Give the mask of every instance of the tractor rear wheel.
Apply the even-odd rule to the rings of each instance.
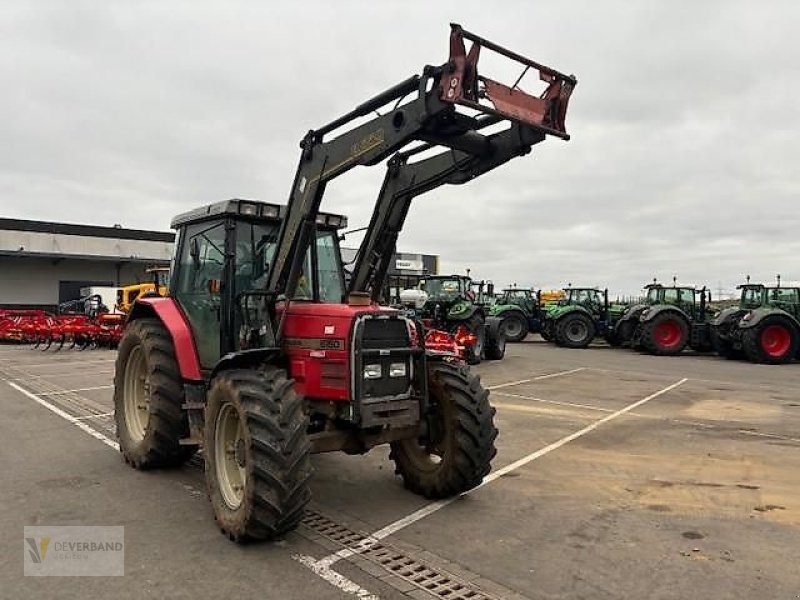
[[[517,312],[512,312],[502,317],[501,328],[505,336],[506,341],[511,342],[521,342],[528,335],[529,329],[527,320],[524,314]]]
[[[745,355],[752,362],[768,364],[784,364],[790,362],[797,355],[798,343],[798,333],[792,323],[788,319],[778,316],[766,318],[758,324],[744,332],[742,342]]]
[[[188,420],[181,406],[183,399],[183,387],[171,337],[162,323],[158,319],[142,318],[129,324],[119,345],[115,368],[114,387],[114,415],[120,449],[126,462],[137,469],[177,466],[189,459],[198,450],[196,445],[181,445],[179,441],[189,435]]]
[[[464,327],[472,334],[476,337],[476,341],[474,345],[467,347],[465,351],[465,359],[468,364],[473,365],[479,364],[484,354],[484,346],[486,341],[485,320],[478,314],[474,315],[464,323]]]
[[[658,315],[641,325],[642,329],[640,338],[642,347],[651,354],[665,356],[676,355],[683,351],[689,340],[689,326],[685,318],[674,312],[667,312]]]
[[[406,488],[427,498],[434,499],[449,497],[466,491],[479,485],[491,469],[491,462],[496,454],[495,441],[498,433],[493,421],[495,410],[489,403],[489,393],[481,385],[478,377],[474,375],[465,367],[442,362],[430,365],[428,374],[430,401],[435,413],[428,442],[423,443],[416,438],[392,442],[390,457],[395,463],[397,472],[402,478]]]
[[[311,473],[310,456],[310,443],[307,436],[307,418],[304,413],[302,397],[295,393],[293,381],[287,378],[285,371],[272,367],[261,369],[239,369],[223,372],[214,379],[209,393],[205,419],[204,442],[206,483],[215,518],[223,534],[238,542],[254,539],[273,539],[295,528],[302,518],[310,496],[308,481]]]
[[[575,312],[565,316],[556,324],[555,333],[555,339],[557,344],[564,347],[576,349],[585,348],[594,340],[595,330],[594,324],[588,316],[579,312]]]

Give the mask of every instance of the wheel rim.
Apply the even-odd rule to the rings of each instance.
[[[660,323],[654,329],[653,335],[658,345],[663,348],[670,349],[678,346],[682,337],[682,332],[678,323],[673,320],[668,320]]]
[[[237,509],[242,503],[244,494],[244,484],[246,479],[244,439],[243,431],[237,410],[229,403],[225,403],[216,417],[215,430],[215,444],[214,453],[215,467],[219,488],[224,501],[229,508],[233,510]]]
[[[521,334],[522,330],[522,324],[519,319],[515,317],[512,317],[505,320],[505,327],[504,327],[506,335],[511,338],[516,338]]]
[[[129,438],[134,442],[140,442],[144,439],[149,421],[149,384],[147,377],[146,361],[141,346],[135,346],[128,357],[125,370],[124,393],[124,399],[125,415],[124,420]]]
[[[565,335],[570,342],[577,343],[583,342],[588,335],[588,328],[585,322],[579,319],[576,319],[569,323],[566,328]]]
[[[760,338],[762,350],[771,357],[779,358],[783,356],[788,352],[791,345],[791,336],[787,328],[781,325],[768,325],[762,332]]]

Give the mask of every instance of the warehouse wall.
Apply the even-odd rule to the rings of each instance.
[[[0,306],[39,306],[52,308],[59,303],[59,291],[62,282],[86,282],[85,285],[109,284],[113,285],[133,283],[150,280],[150,276],[144,270],[153,263],[124,263],[119,266],[115,262],[87,260],[0,256]]]

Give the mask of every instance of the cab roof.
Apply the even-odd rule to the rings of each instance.
[[[170,228],[175,229],[191,223],[214,219],[224,215],[238,215],[263,221],[279,222],[285,217],[287,209],[285,205],[276,204],[247,199],[234,198],[202,206],[180,214],[173,218]],[[320,212],[317,216],[317,225],[335,229],[346,228],[348,222],[346,216]]]

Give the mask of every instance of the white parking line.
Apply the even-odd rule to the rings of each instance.
[[[100,413],[92,414],[80,417],[75,417],[76,421],[88,420],[89,419],[106,417],[111,416],[115,415],[114,414],[113,412],[108,412],[106,413]]]
[[[302,555],[295,555],[294,559],[303,564],[318,576],[343,592],[363,600],[378,600],[378,596],[374,594],[332,569],[327,565],[321,564],[310,556]],[[38,403],[62,418],[75,425],[85,432],[112,448],[118,451],[119,447],[118,443],[85,423],[83,420],[96,417],[113,415],[113,413],[98,414],[81,417],[74,417],[35,394],[26,390],[12,381],[7,381],[7,384],[22,394]]]
[[[560,439],[489,474],[480,485],[456,497],[433,502],[410,514],[384,527],[365,538],[355,549],[344,549],[316,561],[318,565],[329,567],[340,560],[362,553],[377,544],[383,539],[409,526],[447,506],[462,497],[531,462],[540,458],[593,431],[602,425],[625,414],[650,401],[676,388],[686,382],[688,378],[684,378],[650,395],[609,414],[585,427]],[[294,560],[304,561],[297,555]]]
[[[582,371],[586,369],[586,367],[581,367],[573,369],[539,376],[537,376],[532,378],[514,381],[491,386],[486,386],[486,390],[494,390],[519,385],[526,383],[567,375]]]
[[[44,392],[38,394],[41,396],[48,396],[65,394],[86,391],[92,391],[96,390],[109,389],[115,387],[112,385],[102,385],[104,386],[99,386],[80,388],[65,390],[61,390],[49,392]]]
[[[80,428],[82,430],[115,450],[119,450],[118,443],[75,417],[71,415],[37,395],[26,390],[12,381],[7,381],[7,384],[22,394],[38,403],[57,415]]]

